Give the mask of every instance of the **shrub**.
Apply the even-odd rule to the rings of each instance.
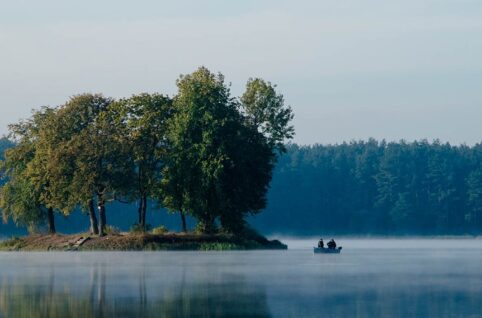
[[[232,250],[236,250],[243,249],[242,247],[233,243],[223,242],[214,242],[210,243],[202,243],[199,248],[199,250],[206,251],[219,251]]]
[[[10,239],[5,240],[1,241],[0,242],[0,248],[10,248],[14,247],[21,242],[20,238],[14,236]]]
[[[163,225],[161,225],[157,227],[152,230],[152,234],[159,235],[164,234],[168,232],[168,229]]]
[[[120,233],[120,229],[114,226],[108,225],[105,228],[105,233],[109,235],[119,235]]]
[[[217,228],[216,224],[206,224],[201,221],[199,221],[196,225],[194,232],[198,234],[213,234],[218,232],[218,228]]]
[[[144,229],[140,224],[137,223],[133,224],[129,231],[132,233],[145,233],[150,230],[151,226],[152,225],[147,224]]]

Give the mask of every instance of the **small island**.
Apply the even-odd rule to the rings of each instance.
[[[277,240],[269,240],[260,235],[248,236],[240,236],[228,234],[216,234],[172,233],[159,234],[145,233],[119,233],[102,236],[91,235],[90,233],[83,233],[71,235],[31,235],[23,237],[10,239],[0,243],[0,251],[119,251],[195,250],[206,251],[214,250],[218,251],[223,250],[242,250],[265,249],[288,249],[286,245]]]
[[[260,78],[252,78],[247,81],[245,93],[238,97],[233,97],[221,73],[213,73],[203,66],[190,74],[180,76],[176,82],[179,91],[173,97],[156,93],[143,93],[126,98],[116,99],[89,93],[74,96],[62,105],[34,110],[30,118],[9,126],[10,133],[5,150],[0,152],[0,207],[4,222],[13,221],[16,225],[28,228],[31,235],[0,242],[0,250],[14,251],[115,250],[189,250],[276,249],[286,249],[287,246],[276,240],[271,241],[251,229],[246,219],[263,211],[267,204],[267,193],[279,155],[286,152],[286,142],[294,136],[292,107],[285,106],[283,96],[276,91],[276,86]],[[137,221],[127,233],[107,223],[107,211],[114,201],[137,206]],[[55,223],[56,214],[68,218],[71,213],[81,210],[89,220],[90,227],[86,233],[67,235],[57,234]],[[163,225],[151,230],[146,218],[148,207],[153,205],[164,211],[180,216],[181,233],[169,232]],[[188,217],[196,222],[195,228],[187,229]]]

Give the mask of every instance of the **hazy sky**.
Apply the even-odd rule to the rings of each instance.
[[[29,116],[30,109],[45,105],[58,105],[74,94],[85,92],[101,92],[108,96],[122,97],[141,92],[175,93],[175,80],[179,74],[190,72],[202,64],[214,71],[221,71],[232,84],[233,93],[239,96],[248,77],[262,77],[275,83],[295,112],[296,143],[332,143],[371,137],[395,140],[403,138],[409,140],[424,138],[471,144],[482,141],[482,0],[414,0],[392,1],[383,0],[243,1],[145,1],[99,0],[68,1],[64,0],[0,1],[0,135],[7,132],[7,124]]]

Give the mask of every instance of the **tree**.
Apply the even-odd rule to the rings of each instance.
[[[80,206],[90,212],[91,232],[104,235],[107,222],[105,208],[107,202],[116,198],[116,191],[123,192],[130,177],[132,163],[128,154],[128,145],[119,133],[116,119],[108,109],[113,101],[99,94],[83,94],[72,97],[66,104],[59,107],[58,115],[52,129],[52,134],[58,137],[52,159],[52,168],[50,172],[54,177],[55,183],[51,185],[54,189],[54,200],[64,210],[68,211]],[[97,230],[97,219],[95,215],[94,204],[96,200],[99,212],[99,225]]]
[[[232,135],[225,135],[229,140],[226,144],[226,151],[229,155],[228,159],[224,167],[224,171],[219,181],[222,195],[221,193],[219,200],[220,204],[220,221],[224,230],[234,233],[239,233],[243,231],[245,227],[245,217],[250,214],[256,214],[266,207],[267,200],[266,196],[272,176],[276,156],[266,138],[250,125],[243,125],[243,121],[233,126]]]
[[[135,95],[127,99],[123,99],[111,105],[108,111],[114,113],[114,117],[117,123],[116,126],[120,128],[120,138],[124,137],[125,142],[129,144],[129,150],[134,164],[132,173],[134,177],[126,194],[129,197],[138,200],[138,223],[145,231],[146,225],[146,220],[147,200],[159,193],[158,189],[162,175],[161,173],[163,164],[166,159],[166,140],[167,126],[166,122],[172,114],[172,101],[169,97],[158,94],[145,94]]]
[[[215,228],[215,218],[220,215],[220,179],[226,162],[229,156],[226,152],[224,134],[237,114],[236,103],[230,97],[229,90],[225,84],[223,76],[210,73],[206,68],[201,68],[189,75],[183,76],[177,81],[179,91],[174,100],[174,115],[170,123],[168,138],[170,145],[170,157],[164,170],[165,204],[169,208],[188,212],[198,218],[198,226],[204,232],[213,232]],[[181,180],[179,171],[184,171],[183,175],[187,179]],[[178,185],[181,191],[175,191]]]
[[[161,187],[159,190],[158,198],[162,198],[162,204],[171,212],[179,212],[181,219],[182,232],[187,232],[186,212],[189,212],[188,200],[189,190],[189,176],[187,170],[182,168],[187,166],[188,162],[188,158],[180,150],[179,145],[173,145],[169,147],[169,155],[166,159],[163,169],[163,177],[161,180]]]
[[[51,156],[56,146],[55,141],[56,137],[49,133],[51,124],[56,116],[57,110],[49,107],[44,107],[41,112],[34,113],[33,121],[38,123],[37,125],[35,143],[35,153],[26,170],[27,176],[38,194],[40,203],[47,209],[47,221],[50,235],[56,232],[54,221],[54,211],[59,210],[54,198],[54,189],[52,186],[55,182],[55,180],[50,172],[52,163]],[[63,213],[66,215],[71,212],[68,211]]]
[[[30,232],[37,231],[38,226],[44,224],[47,216],[45,210],[41,205],[38,198],[38,194],[27,180],[21,176],[13,177],[2,187],[0,195],[0,208],[2,209],[3,221],[6,222],[11,218],[15,224],[27,226]],[[55,233],[55,228],[49,227],[49,233]]]
[[[46,221],[48,226],[48,230],[51,235],[56,232],[54,220],[54,212],[55,208],[50,200],[51,189],[50,187],[51,179],[49,175],[45,173],[45,165],[38,163],[45,163],[49,159],[48,154],[41,150],[42,131],[54,114],[54,110],[45,106],[41,111],[34,112],[31,119],[9,127],[12,136],[17,142],[15,146],[6,151],[5,156],[5,160],[2,164],[2,177],[6,183],[2,188],[0,200],[0,207],[2,208],[4,221],[11,217],[15,223],[26,225],[32,229]]]
[[[266,204],[266,195],[277,153],[284,150],[283,141],[291,137],[293,128],[287,125],[292,118],[291,109],[284,106],[282,96],[277,94],[271,85],[261,80],[253,80],[248,83],[247,92],[243,98],[244,104],[240,104],[237,99],[231,97],[229,88],[225,85],[223,74],[216,75],[202,67],[190,75],[181,76],[177,83],[179,91],[174,100],[174,114],[169,123],[169,154],[164,171],[163,188],[165,197],[163,202],[168,208],[190,213],[198,219],[198,228],[204,232],[213,232],[215,228],[215,220],[219,218],[224,229],[233,232],[238,232],[242,230],[246,214],[259,212]]]
[[[88,94],[73,96],[69,101],[64,104],[59,106],[55,117],[51,119],[48,128],[44,130],[45,140],[49,140],[51,144],[52,150],[51,158],[47,164],[49,173],[54,181],[51,185],[53,195],[51,199],[64,213],[68,213],[78,207],[89,212],[90,222],[90,230],[92,234],[98,234],[98,223],[94,205],[95,195],[89,184],[85,183],[81,179],[77,169],[77,161],[79,152],[78,145],[79,136],[94,120],[99,114],[110,102],[105,100],[102,96],[95,96]],[[85,178],[90,177],[86,174]]]
[[[393,206],[389,212],[390,217],[392,223],[395,228],[403,230],[407,230],[408,224],[407,224],[410,219],[410,214],[413,213],[413,208],[408,197],[408,193],[399,193],[398,198],[393,205]]]
[[[471,222],[473,227],[479,230],[482,225],[482,164],[479,167],[472,171],[469,175],[467,179],[468,191],[467,189],[469,211],[467,215],[468,220]]]

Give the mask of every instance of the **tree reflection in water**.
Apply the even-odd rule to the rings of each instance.
[[[128,284],[121,282],[122,278],[108,274],[105,264],[92,264],[87,288],[78,288],[73,284],[56,279],[55,271],[51,270],[47,276],[25,276],[12,279],[3,279],[0,284],[0,317],[49,317],[53,318],[78,317],[244,317],[271,317],[267,303],[265,290],[260,286],[249,284],[241,276],[210,283],[190,283],[186,278],[185,268],[183,269],[181,282],[156,287],[150,283],[144,270],[139,273],[137,279],[129,280]],[[155,291],[152,296],[148,291]],[[137,294],[133,293],[137,289]]]
[[[425,242],[417,240],[415,245],[428,244],[428,248],[404,248],[408,241],[391,243],[392,248],[385,248],[385,240],[376,248],[362,248],[350,250],[336,257],[316,257],[307,248],[284,251],[188,252],[100,253],[0,253],[0,317],[234,317],[239,316],[268,317],[479,317],[482,310],[482,248],[479,240],[450,241],[445,240]],[[463,243],[464,249],[453,249]],[[357,243],[363,245],[375,241]]]

